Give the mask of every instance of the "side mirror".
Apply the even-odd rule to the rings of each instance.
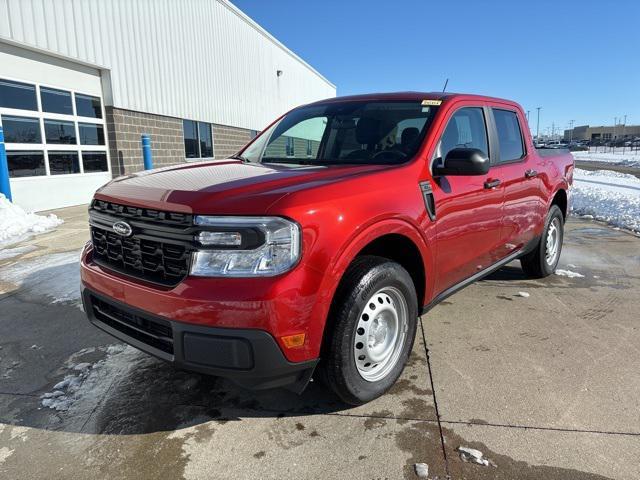
[[[434,176],[454,175],[459,176],[484,175],[489,172],[490,164],[488,156],[482,150],[474,148],[455,148],[448,152],[444,161],[444,165],[438,166],[434,166],[433,171]]]

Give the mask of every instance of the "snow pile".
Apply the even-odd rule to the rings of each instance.
[[[524,298],[529,298],[530,296],[530,294],[528,292],[520,291],[516,294],[516,296]]]
[[[52,303],[73,302],[81,309],[80,294],[80,286],[79,266],[80,250],[37,257],[17,262],[2,269],[2,279],[15,285],[24,293],[28,293],[37,296],[45,295],[52,299]]]
[[[419,479],[420,478],[428,478],[428,464],[424,463],[415,463],[414,466],[415,472]]]
[[[614,226],[640,233],[640,180],[632,175],[605,170],[589,171],[575,168],[574,177],[574,184],[572,200],[572,213],[606,222]]]
[[[488,466],[490,465],[496,467],[496,464],[483,456],[483,452],[479,451],[479,450],[467,447],[459,446],[457,450],[458,450],[461,459],[465,462],[469,462],[484,466]]]
[[[616,149],[616,153],[610,152],[605,153],[603,152],[596,152],[595,150],[587,151],[580,151],[572,152],[575,160],[584,161],[600,162],[633,167],[640,167],[640,151],[631,152],[628,147],[623,154],[622,149]]]
[[[0,246],[6,244],[13,243],[22,239],[31,234],[36,234],[45,232],[53,229],[64,222],[53,214],[46,216],[37,215],[33,213],[27,213],[20,207],[12,203],[2,194],[0,194]]]
[[[557,269],[555,272],[556,275],[571,278],[584,278],[584,275],[580,274],[580,273],[565,269]]]
[[[105,358],[93,364],[85,362],[74,365],[70,368],[71,373],[65,376],[63,380],[54,385],[53,390],[41,396],[42,406],[58,411],[65,412],[72,408],[76,403],[82,400],[90,401],[92,395],[104,396],[105,390],[115,378],[119,377],[135,364],[141,354],[132,347],[120,344],[105,347],[100,347],[106,354]],[[86,349],[86,353],[90,353],[91,349]]]

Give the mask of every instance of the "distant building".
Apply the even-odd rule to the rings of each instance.
[[[592,141],[607,141],[619,139],[632,139],[636,137],[640,137],[640,125],[595,126],[591,127],[587,125],[577,126],[572,129],[565,130],[563,138],[566,141],[583,141],[587,140]]]

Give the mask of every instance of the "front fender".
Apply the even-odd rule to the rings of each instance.
[[[345,241],[326,269],[319,290],[320,300],[318,304],[322,310],[318,313],[318,317],[326,320],[328,315],[331,304],[337,288],[346,270],[358,254],[371,242],[385,235],[396,234],[404,236],[410,240],[417,246],[422,258],[422,267],[424,268],[426,281],[424,299],[430,298],[433,291],[433,277],[426,272],[433,272],[434,254],[421,233],[416,227],[404,220],[394,218],[379,221],[361,230]]]

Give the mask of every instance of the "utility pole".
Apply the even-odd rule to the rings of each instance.
[[[539,140],[539,131],[540,117],[540,113],[541,107],[537,107],[537,121],[536,138],[538,142]]]
[[[573,136],[573,127],[575,120],[570,120],[570,143],[572,142]]]
[[[622,128],[622,132],[623,150],[623,154],[625,153],[626,145],[625,135],[626,123],[627,115],[624,115],[624,120]]]
[[[529,123],[529,116],[530,112],[531,111],[527,110],[526,115],[527,123]]]

